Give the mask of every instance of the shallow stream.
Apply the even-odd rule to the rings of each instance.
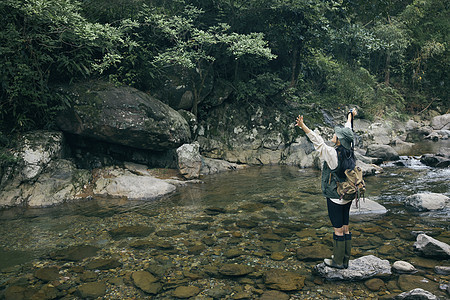
[[[87,282],[104,282],[106,286],[103,299],[173,299],[175,287],[194,285],[200,290],[195,299],[258,299],[269,288],[264,283],[264,272],[273,268],[292,271],[306,277],[303,289],[295,291],[284,291],[293,299],[370,299],[387,298],[409,288],[396,274],[383,279],[383,285],[377,289],[364,282],[328,282],[314,274],[313,268],[320,260],[297,256],[296,250],[302,247],[323,244],[331,249],[331,229],[326,210],[326,203],[320,192],[320,171],[283,166],[263,166],[229,172],[205,177],[203,183],[178,188],[176,193],[157,201],[128,201],[121,199],[96,199],[44,209],[10,209],[0,211],[0,290],[8,296],[14,286],[25,297],[38,294],[51,295],[46,298],[75,299],[80,295],[78,287]],[[389,212],[380,216],[352,217],[350,224],[354,242],[353,258],[371,254],[394,263],[397,259],[411,262],[419,271],[415,277],[427,278],[423,287],[441,296],[447,295],[441,290],[449,281],[449,277],[434,273],[434,266],[450,266],[450,262],[421,258],[414,251],[415,234],[424,232],[443,242],[450,244],[450,209],[437,212],[416,212],[403,205],[407,196],[420,192],[435,192],[450,196],[450,169],[435,169],[424,166],[416,158],[402,157],[406,166],[386,165],[382,174],[366,178],[368,190],[365,196],[385,206]],[[147,270],[158,278],[159,289],[152,295],[139,290],[130,278],[130,274],[139,270]],[[222,264],[235,263],[255,267],[255,272],[247,276],[223,276],[216,271]],[[94,246],[97,250],[80,258],[69,257],[69,248],[78,245]],[[56,267],[58,277],[47,279],[37,275],[38,269]],[[104,267],[90,267],[90,262],[110,262]]]

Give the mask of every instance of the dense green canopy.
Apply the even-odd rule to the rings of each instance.
[[[51,127],[54,114],[65,105],[69,105],[68,95],[59,92],[57,87],[67,83],[101,77],[148,91],[157,86],[176,68],[190,70],[195,101],[193,112],[207,113],[207,107],[196,107],[206,78],[226,80],[233,86],[235,100],[272,105],[295,101],[302,103],[316,103],[322,106],[352,104],[364,106],[372,114],[390,112],[394,108],[403,112],[417,113],[430,107],[445,113],[449,108],[448,94],[449,46],[449,2],[437,0],[252,0],[132,0],[2,0],[0,4],[0,75],[1,79],[0,102],[0,130],[5,131]]]

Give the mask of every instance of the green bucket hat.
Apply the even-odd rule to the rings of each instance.
[[[350,128],[342,127],[335,127],[335,133],[339,140],[342,146],[347,149],[351,149],[353,147],[351,147],[353,140],[354,137],[353,132]]]

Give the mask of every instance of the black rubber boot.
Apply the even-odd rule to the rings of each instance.
[[[333,235],[333,255],[331,259],[324,259],[324,262],[327,266],[339,269],[344,269],[343,260],[344,260],[345,248],[345,240],[344,236],[338,236],[334,234]]]
[[[346,268],[347,269],[349,265],[349,261],[351,256],[351,249],[352,245],[351,240],[352,237],[351,232],[349,234],[345,234],[344,236],[345,240],[345,249],[343,263],[344,268]]]

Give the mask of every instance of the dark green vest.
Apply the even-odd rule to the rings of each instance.
[[[338,167],[332,171],[326,162],[324,162],[322,170],[322,175],[321,184],[323,195],[327,198],[339,199],[340,197],[338,193],[337,192],[337,185],[336,181],[339,180],[339,182],[345,181],[345,177],[343,178],[338,177],[337,173],[336,173],[341,167],[341,163],[342,162],[338,161]]]

